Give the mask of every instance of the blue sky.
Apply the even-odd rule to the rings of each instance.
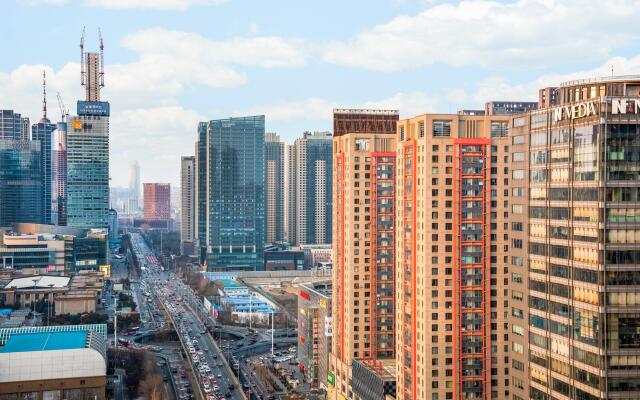
[[[0,109],[14,109],[36,120],[41,116],[41,73],[47,69],[50,119],[58,120],[59,114],[55,95],[58,91],[73,112],[76,100],[84,95],[79,84],[79,40],[83,25],[87,27],[86,50],[98,49],[97,28],[101,27],[105,43],[106,78],[103,99],[111,102],[111,175],[114,186],[127,185],[129,161],[136,159],[141,162],[143,182],[159,181],[178,182],[180,156],[192,154],[197,121],[249,114],[266,114],[267,131],[276,131],[289,144],[305,130],[330,130],[332,107],[399,108],[403,118],[427,112],[454,112],[458,109],[480,107],[488,100],[535,100],[538,88],[573,79],[612,74],[640,74],[638,16],[640,12],[640,0],[529,0],[511,1],[357,0],[342,1],[234,0],[4,0],[0,38]]]

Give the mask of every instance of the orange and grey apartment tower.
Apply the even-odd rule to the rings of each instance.
[[[508,287],[508,210],[509,160],[508,115],[488,115],[476,111],[453,114],[427,114],[399,121],[397,132],[396,163],[395,256],[396,288],[396,398],[405,400],[494,399],[509,398],[508,325],[508,302],[505,295]]]
[[[355,360],[372,366],[377,365],[383,360],[393,360],[395,352],[394,261],[394,217],[396,126],[399,117],[398,110],[354,110],[334,109],[333,169],[333,293],[332,314],[334,329],[328,381],[329,399],[356,398],[357,393],[352,393],[352,364]]]

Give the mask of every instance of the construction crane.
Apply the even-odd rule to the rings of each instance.
[[[100,28],[98,28],[98,32],[100,45],[100,70],[99,74],[100,78],[100,87],[104,87],[104,47],[103,40]]]
[[[83,27],[82,34],[80,41],[81,64],[81,85],[84,86],[85,84],[85,70],[84,51],[84,47],[85,31],[85,27]]]
[[[61,114],[61,120],[62,122],[66,122],[66,118],[69,114],[69,109],[65,107],[65,105],[62,99],[60,92],[57,92],[57,98],[59,107]]]

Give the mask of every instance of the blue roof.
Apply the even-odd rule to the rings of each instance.
[[[56,332],[34,333],[15,334],[10,337],[5,346],[0,349],[0,353],[25,352],[37,351],[58,350],[75,349],[86,348],[86,342],[89,331],[71,331],[69,332]]]

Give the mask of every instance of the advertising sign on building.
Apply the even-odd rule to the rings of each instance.
[[[325,317],[325,322],[324,326],[325,330],[325,336],[330,337],[332,336],[333,332],[333,326],[332,317],[326,316]]]
[[[96,101],[77,101],[77,112],[79,116],[110,116],[110,105],[108,102]]]
[[[332,372],[328,372],[327,382],[331,385],[334,386],[335,384],[335,377],[333,373]]]

